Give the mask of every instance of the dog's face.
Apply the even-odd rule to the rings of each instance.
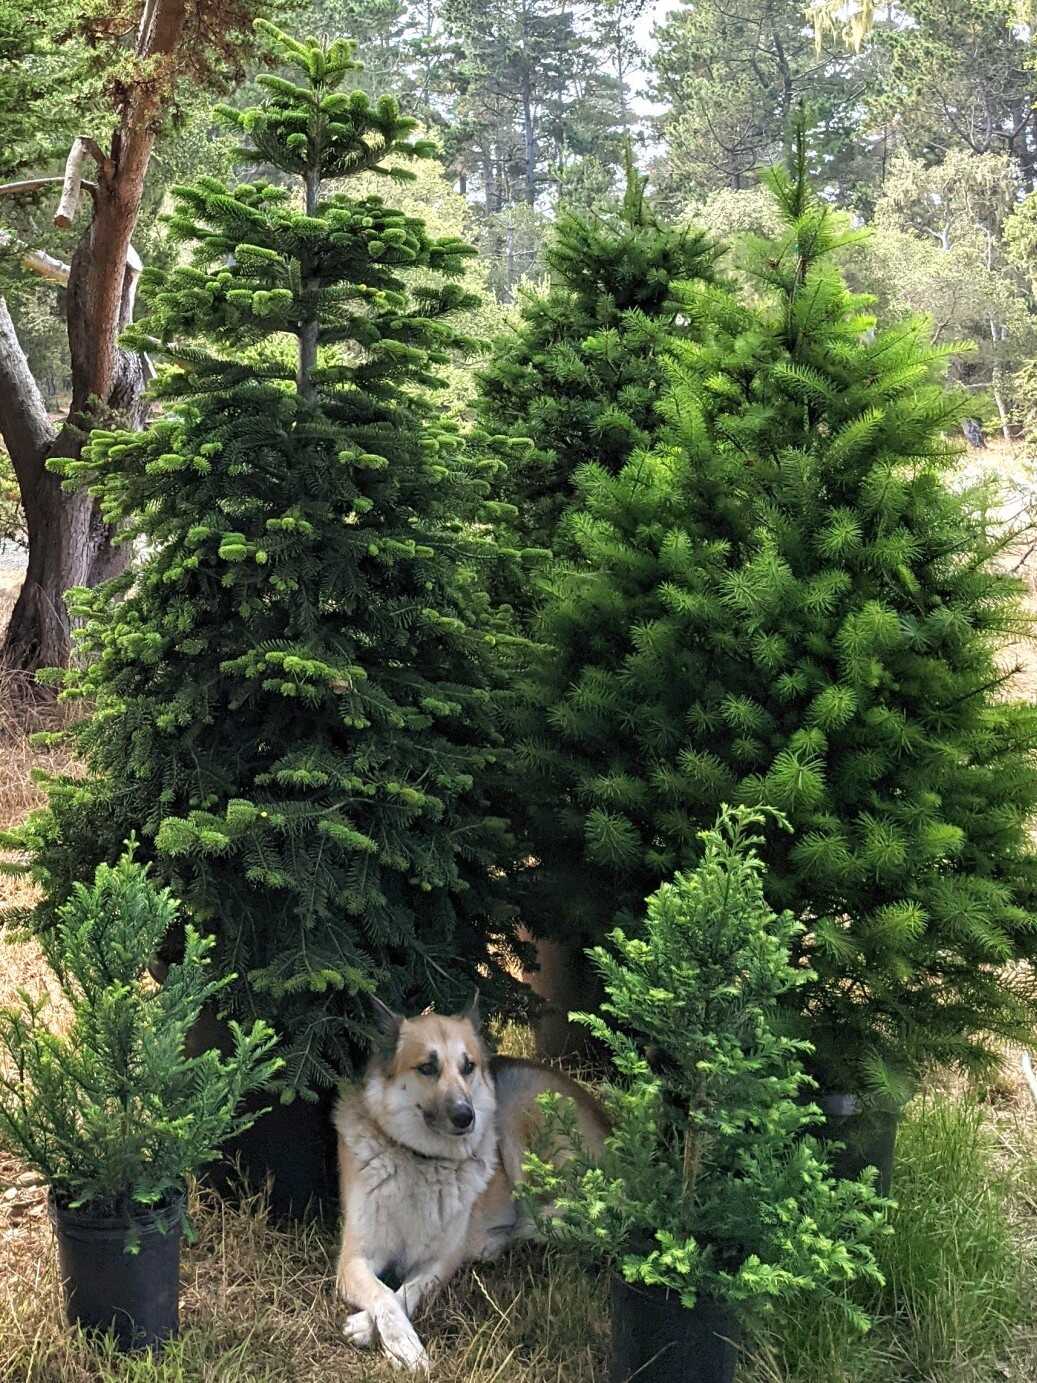
[[[364,1094],[371,1114],[391,1139],[428,1156],[465,1159],[481,1142],[493,1120],[496,1101],[487,1055],[478,1030],[478,1016],[474,1009],[452,1018],[430,1013],[408,1020],[391,1015],[382,1022],[387,1041],[382,1055],[373,1061]]]

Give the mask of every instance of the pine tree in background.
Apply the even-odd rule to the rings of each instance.
[[[678,307],[673,284],[686,280],[711,278],[716,252],[699,231],[661,227],[645,196],[645,180],[636,173],[628,152],[627,185],[622,214],[610,219],[562,212],[546,255],[552,276],[549,292],[524,294],[518,331],[497,341],[493,358],[481,373],[480,421],[489,433],[513,438],[504,496],[517,507],[516,536],[523,546],[554,549],[562,516],[574,501],[574,471],[592,457],[610,472],[618,471],[636,449],[651,443],[660,423],[657,406],[664,378],[661,344],[674,328]]]
[[[578,474],[582,505],[566,524],[581,561],[555,570],[538,632],[548,651],[529,683],[524,752],[543,903],[535,928],[597,936],[618,914],[636,918],[646,895],[697,857],[696,832],[725,801],[777,807],[796,827],[792,839],[776,834],[765,850],[768,901],[806,923],[801,958],[819,977],[804,989],[803,1013],[825,1084],[892,1094],[926,1060],[981,1063],[993,1034],[1021,1034],[1035,1021],[1033,975],[1011,963],[1036,952],[1037,865],[1029,833],[1037,797],[1037,708],[1011,702],[1006,646],[1031,631],[1016,580],[999,560],[1012,539],[989,528],[989,497],[962,487],[955,433],[961,407],[942,381],[948,350],[934,348],[917,321],[874,332],[866,300],[849,294],[831,258],[852,237],[809,191],[801,163],[769,178],[788,230],[780,240],[757,245],[752,265],[767,299],[760,308],[707,285],[683,295],[691,333],[675,344],[667,444],[634,456],[617,476],[598,463]]]
[[[437,238],[375,196],[328,195],[322,184],[432,152],[394,102],[342,88],[355,68],[349,42],[297,42],[261,23],[272,53],[295,80],[264,74],[261,107],[220,113],[245,136],[244,158],[287,173],[299,192],[261,181],[230,188],[210,178],[178,189],[171,230],[193,255],[150,283],[150,309],[133,342],[173,363],[157,386],[164,416],[144,435],[97,431],[82,463],[68,468],[148,552],[132,579],[75,595],[87,661],[66,687],[92,707],[72,738],[89,771],[85,781],[57,780],[25,836],[48,897],[35,922],[44,927],[73,882],[116,853],[131,824],[196,925],[215,935],[215,967],[244,977],[232,991],[238,1011],[269,1018],[285,1036],[286,1084],[303,1089],[347,1071],[365,1033],[363,994],[375,988],[402,1006],[461,1007],[476,980],[502,1002],[511,925],[499,878],[512,842],[483,785],[498,754],[494,640],[480,574],[489,557],[489,462],[472,457],[431,396],[451,355],[471,347],[450,322],[476,302],[459,281],[471,249],[455,237]]]

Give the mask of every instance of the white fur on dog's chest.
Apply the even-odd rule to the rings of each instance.
[[[385,1266],[392,1264],[401,1275],[440,1256],[444,1243],[465,1237],[474,1205],[492,1177],[497,1164],[496,1140],[489,1131],[474,1155],[460,1160],[421,1156],[398,1144],[388,1144],[380,1131],[374,1130],[354,1105],[354,1118],[335,1121],[354,1159],[354,1181],[360,1197],[364,1241],[381,1246],[387,1255]]]

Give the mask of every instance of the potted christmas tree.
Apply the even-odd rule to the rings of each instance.
[[[757,289],[749,303],[707,284],[685,291],[688,335],[673,341],[667,435],[614,476],[588,458],[568,530],[579,556],[553,573],[537,634],[544,651],[526,682],[526,715],[520,736],[531,838],[560,919],[578,909],[599,934],[639,912],[640,900],[699,856],[698,833],[725,800],[773,806],[787,814],[796,834],[764,844],[767,900],[805,922],[793,951],[815,977],[786,996],[788,1009],[815,1049],[807,1064],[826,1094],[843,1097],[832,1111],[841,1135],[862,1101],[881,1113],[888,1156],[890,1117],[928,1062],[974,1068],[998,1059],[999,1042],[1033,1032],[1033,972],[1021,962],[1034,955],[1037,865],[1031,825],[1037,800],[1037,707],[1012,698],[1012,645],[1032,629],[1018,580],[1001,557],[1013,536],[992,526],[990,497],[963,483],[958,420],[968,401],[945,385],[948,347],[933,347],[925,321],[877,326],[864,299],[848,291],[833,257],[858,238],[808,187],[801,140],[798,164],[768,178],[786,231],[750,253]]]
[[[481,580],[494,555],[488,460],[474,454],[434,400],[444,363],[474,347],[453,322],[477,302],[460,281],[472,249],[455,237],[436,238],[377,194],[349,195],[353,175],[382,173],[387,188],[410,175],[403,163],[435,154],[394,101],[351,90],[352,44],[297,41],[263,23],[258,26],[285,75],[261,74],[262,105],[220,113],[240,132],[250,166],[272,166],[277,177],[230,186],[209,177],[175,190],[171,230],[185,250],[175,268],[146,276],[147,314],[132,332],[135,345],[169,364],[156,386],[163,416],[144,434],[96,430],[81,462],[67,466],[70,483],[88,484],[124,541],[141,540],[146,555],[129,578],[74,597],[85,657],[64,686],[91,709],[71,733],[87,777],[53,781],[48,806],[19,837],[48,896],[31,923],[43,933],[72,881],[115,854],[131,824],[139,823],[142,850],[198,928],[214,937],[213,966],[239,977],[222,998],[234,1014],[264,1016],[283,1038],[283,1095],[306,1097],[273,1115],[306,1137],[274,1136],[254,1145],[257,1182],[273,1169],[275,1207],[295,1210],[334,1184],[321,1155],[334,1085],[368,1050],[367,994],[377,989],[402,1007],[460,1009],[477,980],[491,1007],[520,1002],[508,973],[513,922],[504,869],[514,846],[490,785],[502,748],[495,627]],[[301,1149],[315,1153],[308,1186],[286,1182]],[[268,1166],[277,1149],[291,1149],[291,1164]]]
[[[613,1383],[731,1383],[743,1330],[755,1313],[789,1293],[830,1293],[862,1329],[868,1324],[843,1289],[856,1280],[881,1281],[868,1240],[883,1230],[885,1206],[864,1176],[860,1182],[832,1179],[808,1130],[819,1111],[802,1103],[804,1043],[779,1032],[778,1005],[810,977],[790,963],[790,946],[802,929],[789,913],[776,916],[765,901],[756,833],[764,815],[743,808],[722,811],[715,828],[702,834],[703,856],[694,871],[660,887],[648,902],[647,921],[636,938],[618,929],[591,954],[607,992],[602,1015],[576,1015],[610,1051],[614,1074],[602,1095],[612,1126],[601,1158],[586,1157],[560,1098],[546,1097],[545,1149],[563,1140],[575,1152],[564,1161],[536,1151],[526,1159],[526,1192],[535,1207],[552,1204],[542,1223],[550,1237],[613,1269]]]
[[[47,1001],[22,993],[20,1006],[0,1010],[0,1142],[30,1163],[50,1184],[50,1203],[69,1320],[86,1328],[111,1331],[121,1349],[154,1347],[177,1333],[179,1255],[185,1208],[185,1178],[217,1155],[222,1140],[247,1125],[248,1117],[237,1113],[242,1097],[266,1083],[278,1069],[272,1030],[260,1020],[247,1031],[233,1025],[233,1051],[225,1059],[213,1050],[191,1058],[184,1054],[185,1037],[201,1011],[229,982],[207,974],[212,941],[186,928],[182,958],[158,988],[147,974],[148,961],[176,919],[177,905],[168,890],[156,888],[128,850],[114,866],[98,865],[92,885],[76,884],[41,943],[70,1012],[68,1023],[46,1025]]]

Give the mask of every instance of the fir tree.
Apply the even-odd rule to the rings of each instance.
[[[749,307],[707,285],[683,295],[690,335],[674,343],[667,443],[633,457],[617,476],[592,463],[578,475],[582,505],[567,525],[582,561],[553,573],[539,633],[547,652],[529,680],[525,744],[532,831],[547,905],[529,922],[544,931],[583,927],[592,937],[698,856],[697,832],[725,801],[771,805],[788,815],[796,835],[767,842],[768,900],[806,923],[798,956],[818,977],[798,993],[824,1081],[897,1093],[897,1077],[929,1059],[974,1063],[986,1058],[990,1034],[1017,1035],[1033,1026],[1033,979],[1012,961],[1034,955],[1037,868],[1029,831],[1037,796],[1037,709],[1009,700],[1012,671],[1003,650],[1030,630],[1017,581],[1000,558],[1012,536],[991,530],[989,496],[962,486],[956,430],[963,403],[942,380],[949,349],[933,347],[917,320],[875,331],[866,300],[847,291],[832,256],[855,237],[809,191],[801,163],[768,179],[788,229],[779,241],[757,245],[752,263],[764,300]]]
[[[626,191],[621,214],[610,217],[561,212],[546,257],[551,274],[549,291],[523,294],[519,329],[496,343],[493,357],[480,376],[479,420],[488,432],[511,439],[504,496],[516,506],[515,535],[522,546],[553,550],[559,538],[559,521],[574,501],[574,472],[591,457],[611,472],[618,471],[636,449],[651,443],[661,422],[656,408],[665,379],[661,345],[673,330],[679,308],[673,285],[685,280],[711,277],[715,252],[701,232],[660,226],[645,194],[645,180],[636,173],[628,150]]]
[[[50,898],[59,901],[134,826],[196,925],[214,936],[217,969],[239,974],[234,1007],[273,1020],[285,1038],[286,1083],[300,1089],[347,1072],[365,1034],[363,995],[377,987],[400,1006],[462,1006],[478,972],[500,1000],[511,926],[499,879],[511,842],[484,785],[499,751],[493,636],[479,575],[488,558],[489,462],[470,455],[430,394],[451,354],[471,347],[450,322],[476,302],[459,281],[471,249],[455,237],[438,238],[373,194],[354,200],[338,180],[432,153],[390,96],[376,101],[343,85],[355,69],[349,42],[298,42],[261,22],[272,53],[296,79],[263,74],[261,107],[219,113],[245,136],[244,156],[285,176],[229,188],[209,177],[176,189],[171,229],[192,257],[150,281],[150,310],[133,343],[172,362],[156,389],[165,413],[144,435],[96,431],[82,463],[67,467],[72,480],[87,483],[126,540],[143,539],[148,556],[129,579],[74,596],[86,660],[65,691],[92,708],[72,737],[90,772],[85,781],[58,780],[25,837]]]
[[[151,884],[143,867],[132,862],[132,845],[114,866],[99,864],[91,884],[78,884],[57,911],[55,926],[43,937],[45,953],[65,1010],[53,1028],[46,1021],[53,999],[20,992],[18,1006],[0,1008],[0,1051],[5,1055],[0,1082],[0,1143],[25,1159],[45,1177],[61,1206],[85,1204],[93,1214],[126,1216],[144,1206],[164,1205],[183,1191],[184,1178],[217,1157],[222,1141],[248,1127],[255,1114],[240,1112],[242,1097],[268,1083],[280,1062],[270,1055],[277,1036],[260,1020],[247,1031],[232,1025],[232,1049],[225,1058],[212,1049],[194,1056],[185,1055],[185,1039],[205,1005],[214,1003],[230,978],[214,979],[207,973],[212,942],[187,927],[183,955],[157,993],[146,968],[177,912],[177,901]]]
[[[612,1268],[630,1282],[671,1290],[691,1309],[702,1296],[760,1309],[795,1293],[827,1295],[862,1329],[869,1323],[844,1290],[854,1279],[882,1283],[869,1243],[882,1231],[886,1207],[869,1184],[875,1170],[859,1182],[832,1180],[817,1142],[806,1136],[819,1111],[802,1098],[810,1083],[800,1064],[810,1045],[775,1030],[777,1003],[809,981],[809,972],[790,963],[790,947],[802,927],[790,913],[775,915],[765,902],[757,847],[763,812],[725,808],[713,829],[702,833],[703,856],[694,871],[663,885],[648,900],[646,921],[636,937],[617,929],[590,954],[606,991],[602,1015],[576,1014],[609,1053],[614,1073],[602,1092],[611,1127],[602,1155],[591,1158],[581,1146],[570,1107],[556,1095],[541,1097],[547,1114],[544,1144],[525,1159],[525,1188],[534,1205],[552,1204],[542,1226],[550,1238]],[[576,1155],[554,1160],[555,1148],[573,1146]]]

